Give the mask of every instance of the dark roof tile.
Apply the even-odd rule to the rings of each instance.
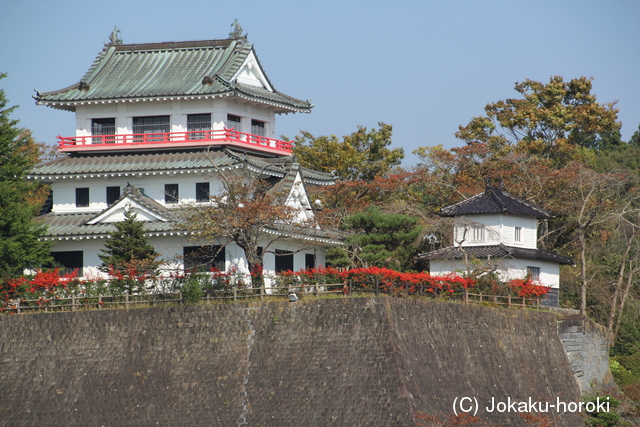
[[[519,215],[539,218],[544,219],[549,219],[553,217],[550,212],[525,201],[514,196],[505,191],[502,187],[494,186],[487,186],[484,192],[480,193],[460,202],[442,209],[440,215],[447,217],[477,214],[502,214]]]

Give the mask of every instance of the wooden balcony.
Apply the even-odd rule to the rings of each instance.
[[[130,150],[180,149],[185,148],[226,145],[231,147],[280,156],[291,156],[292,142],[278,140],[266,137],[241,132],[231,129],[159,133],[130,134],[65,137],[58,136],[59,152],[92,152]]]

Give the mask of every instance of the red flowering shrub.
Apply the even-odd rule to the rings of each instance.
[[[545,295],[550,291],[550,287],[541,285],[539,282],[531,280],[527,278],[528,279],[512,279],[509,283],[509,287],[515,292],[518,297],[525,297],[530,298],[541,297]]]
[[[68,290],[69,285],[77,276],[77,270],[71,273],[60,277],[58,268],[50,270],[37,270],[35,275],[31,278],[25,277],[21,277],[3,280],[0,284],[0,298],[1,310],[11,305],[11,300],[20,299],[39,299],[38,303],[42,305],[47,303],[52,299],[59,297],[61,293]]]

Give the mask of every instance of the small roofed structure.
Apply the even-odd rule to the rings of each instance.
[[[487,186],[483,192],[441,210],[440,215],[444,217],[452,217],[454,221],[453,239],[454,245],[419,255],[422,259],[429,260],[431,274],[437,275],[458,274],[467,274],[472,268],[471,261],[479,261],[485,266],[491,263],[502,280],[507,281],[512,279],[528,277],[542,285],[551,287],[544,304],[558,306],[560,265],[575,265],[572,259],[553,252],[538,248],[538,229],[539,221],[546,221],[554,217],[551,212],[511,195],[501,186]]]

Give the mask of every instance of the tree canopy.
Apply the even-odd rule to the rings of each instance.
[[[382,212],[379,207],[371,206],[366,211],[347,217],[344,222],[344,228],[352,233],[346,240],[350,248],[354,265],[366,267],[374,266],[388,268],[403,271],[413,266],[413,259],[417,253],[418,247],[416,243],[423,228],[418,223],[418,218],[412,216]]]
[[[336,171],[338,178],[344,180],[362,180],[369,181],[387,174],[394,166],[398,166],[404,157],[404,150],[400,148],[389,148],[392,142],[392,126],[379,121],[379,129],[373,128],[369,130],[365,127],[359,125],[357,131],[349,135],[343,136],[341,141],[336,135],[322,136],[317,137],[308,132],[304,131],[295,138],[293,153],[301,165],[313,169],[326,172]]]
[[[465,126],[461,126],[455,136],[470,144],[481,142],[488,144],[495,151],[511,146],[529,153],[552,158],[564,162],[575,159],[580,148],[602,149],[611,143],[612,136],[621,126],[617,119],[618,109],[614,108],[615,102],[602,104],[596,101],[596,97],[592,92],[592,79],[584,77],[573,79],[567,82],[560,76],[552,76],[547,84],[528,79],[515,85],[515,89],[522,97],[489,103],[485,108],[486,116],[475,117]]]
[[[0,277],[11,277],[22,274],[24,269],[41,267],[51,260],[50,249],[52,243],[39,240],[47,230],[44,226],[33,221],[42,204],[45,189],[38,183],[25,181],[24,177],[28,171],[39,159],[40,147],[33,139],[31,132],[18,126],[18,120],[12,120],[9,116],[17,107],[7,107],[8,102],[4,90],[0,90]],[[0,79],[4,78],[7,74],[0,74]]]
[[[283,202],[287,195],[270,190],[274,184],[258,179],[253,173],[242,174],[232,172],[218,171],[217,175],[222,183],[223,191],[219,194],[210,196],[210,203],[187,206],[184,211],[185,223],[189,230],[193,232],[195,242],[218,242],[223,249],[227,244],[233,242],[244,251],[249,270],[252,274],[252,279],[255,285],[259,286],[263,283],[262,273],[262,257],[264,252],[268,251],[271,244],[282,237],[278,234],[266,235],[265,228],[278,229],[282,227],[291,227],[304,226],[304,222],[298,222],[297,210]]]

